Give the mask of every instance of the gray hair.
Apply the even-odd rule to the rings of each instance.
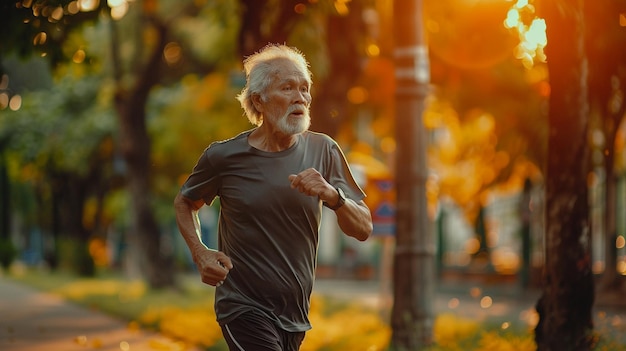
[[[311,84],[311,72],[309,69],[309,64],[302,53],[296,48],[278,44],[268,44],[258,52],[249,56],[243,61],[246,78],[246,84],[242,91],[236,98],[240,103],[249,121],[253,124],[259,126],[263,123],[263,118],[261,114],[254,105],[252,99],[253,95],[260,95],[263,100],[265,99],[265,91],[272,82],[273,76],[279,71],[271,62],[277,59],[287,59],[294,63],[306,74],[309,81]]]

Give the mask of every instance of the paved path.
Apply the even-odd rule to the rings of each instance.
[[[72,351],[76,350],[125,351],[160,351],[191,350],[161,335],[138,329],[129,328],[128,323],[65,301],[57,296],[40,292],[16,283],[0,276],[0,351]]]
[[[127,322],[73,304],[53,295],[37,291],[0,276],[0,351],[71,351],[78,350],[123,351],[195,351],[158,334],[143,330],[129,328]],[[466,282],[445,282],[436,289],[432,303],[433,311],[436,315],[448,313],[475,320],[487,320],[491,322],[515,325],[534,325],[536,316],[534,308],[539,292],[522,290],[513,285],[494,285]],[[349,301],[359,301],[388,312],[391,306],[391,289],[376,281],[318,280],[315,286],[316,293]],[[622,304],[598,302],[596,307],[597,327],[610,329],[617,338],[626,338],[626,305],[621,297]]]

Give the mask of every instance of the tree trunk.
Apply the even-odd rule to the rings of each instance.
[[[56,174],[53,179],[55,195],[52,200],[57,202],[60,228],[60,234],[57,238],[57,245],[59,261],[60,265],[73,271],[80,276],[95,276],[95,263],[89,252],[89,245],[90,233],[84,226],[83,220],[85,204],[91,179],[87,178],[81,179],[71,174],[61,172]]]
[[[394,4],[394,9],[396,41],[394,51],[396,62],[396,138],[398,143],[396,177],[397,205],[397,215],[396,243],[393,272],[394,300],[391,319],[392,331],[392,350],[422,350],[433,342],[433,309],[434,251],[427,210],[426,191],[427,170],[426,165],[426,141],[422,115],[430,76],[427,49],[422,28],[422,0],[396,0]]]
[[[588,127],[587,64],[584,53],[583,18],[583,0],[549,1],[543,3],[548,39],[547,54],[551,88],[549,119],[548,159],[546,181],[546,255],[543,291],[537,305],[540,320],[534,332],[538,351],[574,350],[578,351],[591,350],[593,343],[593,329],[592,308],[594,300],[594,286],[591,265],[591,242],[589,218],[587,175],[590,170],[587,140]]]
[[[131,230],[128,236],[130,258],[152,288],[161,288],[175,285],[173,258],[170,252],[164,249],[162,244],[161,231],[152,209],[151,172],[151,144],[146,125],[146,114],[145,109],[151,88],[157,84],[160,74],[161,54],[165,46],[167,28],[154,18],[147,16],[158,33],[158,41],[151,49],[148,61],[137,74],[135,84],[127,91],[121,83],[122,76],[117,36],[114,21],[111,21],[113,67],[115,79],[118,83],[115,98],[115,104],[119,121],[121,152],[127,167],[127,185],[131,200],[132,218]]]
[[[333,136],[337,135],[339,128],[349,115],[351,103],[347,99],[348,91],[355,85],[361,72],[360,52],[361,48],[355,44],[346,45],[346,43],[359,43],[365,30],[362,19],[363,10],[360,2],[351,2],[349,14],[342,16],[328,16],[328,27],[326,31],[328,52],[329,56],[330,71],[326,79],[318,83],[322,86],[316,89],[316,96],[314,104],[312,123],[312,129]]]
[[[242,25],[238,37],[239,53],[244,57],[251,55],[269,43],[280,44],[287,43],[291,31],[297,20],[297,15],[294,11],[295,6],[302,2],[299,0],[283,0],[278,4],[268,4],[268,0],[242,0],[241,4],[242,10]],[[268,19],[274,17],[273,21]],[[271,16],[267,15],[271,12]]]
[[[10,197],[11,199],[10,187],[7,168],[4,143],[0,140],[0,194],[2,194],[0,197],[0,267],[5,269],[9,268],[17,253],[13,243],[11,239],[10,230],[11,227],[10,222],[11,215],[10,210]]]
[[[262,47],[267,44],[266,39],[261,32],[262,22],[261,14],[265,13],[265,9],[267,5],[267,0],[242,0],[241,2],[242,22],[238,38],[238,46],[240,55],[243,57],[250,55],[257,51]]]

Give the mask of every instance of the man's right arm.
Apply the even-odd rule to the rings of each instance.
[[[230,258],[221,252],[209,249],[201,240],[200,223],[198,215],[198,211],[204,204],[204,200],[192,200],[179,193],[178,193],[174,201],[176,219],[179,230],[185,241],[191,253],[193,259],[201,274],[203,283],[215,286],[224,281],[232,265]]]
[[[202,200],[194,201],[185,197],[180,192],[176,197],[174,202],[176,218],[179,230],[188,246],[194,259],[197,253],[207,249],[200,239],[200,224],[198,214],[199,209],[205,204]]]

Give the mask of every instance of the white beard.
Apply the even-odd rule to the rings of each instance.
[[[287,135],[293,135],[300,134],[309,129],[311,122],[310,115],[308,107],[304,112],[303,116],[299,118],[295,119],[290,119],[289,115],[292,111],[291,109],[287,111],[287,113],[277,120],[277,128],[282,132]]]

